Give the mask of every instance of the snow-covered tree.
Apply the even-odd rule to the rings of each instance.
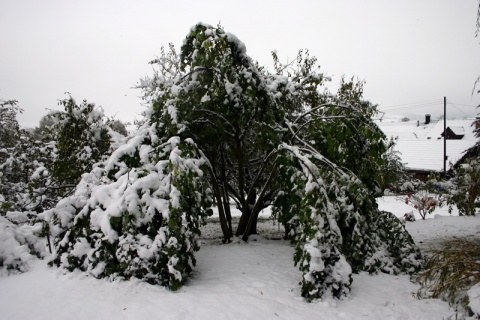
[[[67,195],[73,191],[80,178],[83,173],[91,171],[94,164],[100,161],[102,156],[106,156],[110,148],[111,140],[105,116],[101,108],[96,108],[94,104],[83,101],[80,105],[71,97],[59,101],[59,105],[63,106],[64,110],[50,115],[55,118],[53,125],[54,137],[57,157],[54,160],[50,169],[50,173],[52,177],[57,183],[57,188],[64,188],[62,194]]]
[[[220,28],[198,23],[189,32],[179,54],[172,47],[151,63],[157,67],[154,77],[142,80],[140,85],[145,91],[145,99],[153,105],[146,113],[146,120],[135,136],[82,178],[74,194],[44,214],[57,238],[54,263],[71,269],[79,268],[99,277],[138,277],[176,289],[185,279],[195,262],[193,254],[198,248],[196,237],[213,201],[217,203],[225,243],[234,236],[228,200],[233,198],[242,214],[235,234],[246,241],[256,230],[256,220],[261,209],[273,204],[275,213],[290,231],[290,236],[296,247],[294,259],[303,273],[302,294],[309,300],[321,297],[328,292],[340,298],[349,291],[352,271],[414,272],[421,267],[421,256],[402,223],[391,214],[379,211],[374,198],[378,190],[377,174],[386,148],[384,136],[369,117],[376,107],[362,100],[362,82],[343,82],[337,95],[328,94],[322,86],[326,80],[307,51],[301,51],[293,64],[282,65],[274,53],[275,75],[258,66],[247,54],[245,46],[238,38]]]
[[[16,113],[21,111],[14,102],[8,102],[2,103],[2,143],[3,147],[0,151],[0,170],[0,214],[19,228],[25,228],[37,232],[30,237],[49,235],[48,224],[38,218],[38,214],[55,206],[62,197],[71,193],[75,188],[81,174],[91,171],[94,163],[99,161],[100,157],[110,152],[108,148],[116,139],[116,133],[109,129],[101,110],[95,110],[92,104],[84,103],[78,107],[72,97],[59,103],[65,107],[65,111],[53,112],[41,121],[39,130],[32,132],[20,128],[16,120]],[[3,230],[13,230],[11,226]]]
[[[19,138],[19,134],[20,128],[18,122],[16,118],[17,114],[24,111],[18,106],[18,102],[15,100],[6,100],[0,99],[0,146],[1,150],[15,146]]]
[[[380,168],[377,176],[377,180],[382,193],[387,189],[395,192],[399,192],[404,184],[410,180],[411,180],[407,172],[405,165],[401,160],[399,151],[394,150],[395,140],[391,139],[388,143],[387,151],[382,155],[383,162]]]
[[[15,271],[22,272],[28,270],[30,261],[36,257],[43,257],[45,253],[45,244],[39,240],[43,225],[37,218],[37,213],[35,209],[35,201],[31,196],[32,187],[31,183],[32,177],[45,159],[48,154],[33,138],[28,131],[21,129],[16,118],[17,114],[22,111],[17,105],[15,101],[6,101],[0,100],[0,107],[0,274]]]
[[[35,211],[35,202],[30,195],[32,178],[35,174],[37,169],[52,157],[50,150],[40,142],[36,141],[28,131],[20,128],[16,118],[17,114],[21,109],[17,106],[15,101],[8,101],[1,104],[1,116],[0,120],[1,124],[0,135],[1,142],[0,155],[0,214],[4,216],[10,211],[19,211],[27,213],[29,211]]]

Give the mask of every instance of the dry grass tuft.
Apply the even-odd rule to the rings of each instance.
[[[447,240],[441,244],[440,249],[436,249],[431,252],[426,259],[425,271],[419,274],[417,279],[422,287],[419,292],[419,296],[424,297],[440,298],[449,302],[452,307],[468,311],[468,297],[466,293],[471,287],[480,282],[480,239],[455,239]]]

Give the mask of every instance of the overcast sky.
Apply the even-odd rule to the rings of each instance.
[[[474,38],[478,0],[309,0],[203,1],[81,0],[0,0],[0,99],[16,99],[25,111],[19,118],[20,125],[34,128],[47,109],[58,109],[57,100],[67,97],[64,93],[69,91],[78,102],[85,99],[103,107],[106,114],[124,121],[134,121],[143,109],[139,91],[133,88],[140,78],[152,73],[148,61],[154,59],[162,45],[166,46],[172,41],[178,49],[191,27],[199,21],[215,25],[221,22],[227,32],[233,33],[246,44],[248,54],[263,65],[271,66],[271,51],[276,50],[282,60],[293,59],[299,49],[308,48],[311,54],[317,57],[324,72],[333,77],[333,89],[343,75],[348,77],[355,76],[366,81],[365,97],[387,112],[407,115],[431,113],[434,118],[443,113],[443,97],[447,96],[448,106],[447,117],[475,116],[475,106],[480,104],[480,94],[472,95],[473,84],[480,74],[480,38]]]

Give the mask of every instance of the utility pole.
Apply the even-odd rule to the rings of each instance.
[[[446,148],[446,141],[447,137],[446,126],[446,97],[444,96],[444,131],[443,137],[444,135],[444,162],[443,160],[444,166],[444,179],[446,179],[446,163],[447,159]]]

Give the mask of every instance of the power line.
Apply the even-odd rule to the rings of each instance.
[[[424,102],[415,102],[403,104],[387,106],[385,107],[380,107],[380,109],[385,111],[402,110],[406,110],[416,108],[425,108],[423,107],[437,106],[435,105],[441,106],[442,102],[443,101],[439,99],[439,100],[428,101]]]
[[[440,100],[436,100],[421,102],[415,102],[395,105],[387,106],[384,107],[380,106],[379,109],[386,112],[390,111],[405,110],[409,110],[419,108],[424,108],[436,106],[440,107],[443,103],[443,101],[439,99]],[[475,108],[479,106],[458,103],[450,102],[449,101],[446,103],[462,113],[467,116],[467,115],[464,111],[457,107],[458,106],[470,107]]]
[[[448,103],[448,105],[453,107],[457,110],[464,114],[466,116],[468,116],[466,113],[459,108],[453,103],[451,102],[452,103]]]

